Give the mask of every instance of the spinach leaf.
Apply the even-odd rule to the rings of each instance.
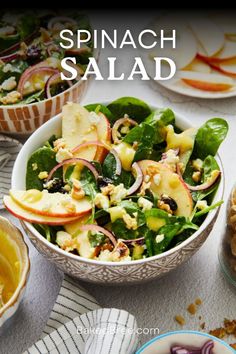
[[[201,127],[200,127],[196,136],[195,144],[193,153],[193,157],[204,159],[209,155],[214,156],[217,152],[220,145],[226,137],[228,130],[228,123],[224,119],[218,118],[214,118],[209,120]]]
[[[20,35],[21,40],[23,40],[28,36],[34,32],[37,28],[39,24],[39,20],[38,19],[33,12],[29,12],[29,11],[23,15],[19,20],[18,25],[17,23],[17,28]]]
[[[146,117],[150,115],[151,111],[150,107],[143,101],[139,99],[132,97],[122,97],[110,103],[107,107],[112,113],[116,119],[122,118],[127,113],[129,117],[139,122],[143,121]]]
[[[153,152],[154,139],[155,135],[155,129],[151,125],[144,123],[138,126],[137,126],[130,130],[130,132],[124,137],[123,141],[130,144],[137,142],[138,146],[134,157],[134,161],[139,161],[143,159],[149,159]]]
[[[120,176],[116,174],[116,162],[115,158],[113,154],[109,153],[106,157],[103,164],[102,169],[102,173],[104,177],[110,179],[114,185],[117,185],[123,183],[125,188],[129,188],[134,182],[134,178],[132,174],[132,173],[129,172],[122,169]]]
[[[153,245],[153,241],[155,237],[155,233],[147,228],[144,232],[143,234],[145,242],[145,244],[147,248],[147,253],[149,257],[154,256],[155,254]]]
[[[45,171],[49,172],[58,164],[55,157],[56,153],[51,148],[47,147],[42,147],[37,150],[33,153],[29,159],[27,164],[26,179],[26,189],[34,189],[43,190],[43,185],[44,181],[39,179],[38,177],[39,173]],[[61,178],[62,180],[62,169],[59,169],[55,172],[54,177]]]
[[[110,123],[114,123],[116,119],[115,118],[109,109],[105,106],[101,104],[97,103],[98,104],[90,104],[85,106],[86,109],[90,112],[97,112],[95,113],[102,112],[104,114],[109,121]]]
[[[138,227],[143,226],[146,222],[145,214],[143,213],[135,202],[127,200],[123,200],[119,205],[120,207],[125,209],[127,213],[133,217],[134,217],[134,214],[137,214],[137,221]]]
[[[164,235],[164,239],[160,242],[157,243],[155,238],[153,241],[154,241],[153,244],[154,253],[155,255],[163,253],[167,248],[176,234],[181,230],[181,224],[175,223],[177,224],[169,224],[165,225],[159,229],[158,234],[160,235]]]
[[[163,128],[168,125],[170,124],[174,126],[175,122],[175,117],[174,113],[171,109],[167,108],[165,109],[161,108],[163,109],[158,109],[152,112],[145,120],[145,122],[155,128],[155,139],[154,144],[158,144],[162,143],[165,139],[165,133]]]
[[[97,183],[93,174],[87,167],[84,167],[80,174],[80,182],[83,189],[85,193],[85,195],[89,196],[92,200],[93,199],[98,191]]]
[[[145,225],[142,226],[135,230],[128,229],[123,219],[118,219],[113,223],[112,224],[112,230],[116,236],[117,238],[121,238],[126,240],[131,239],[135,239],[143,236],[144,231],[147,229]]]
[[[52,243],[56,243],[56,235],[58,231],[64,231],[64,227],[62,226],[53,226],[42,224],[33,224],[33,227],[44,237],[50,242]]]
[[[46,91],[42,90],[40,91],[39,91],[28,96],[24,99],[19,102],[19,104],[29,104],[34,102],[38,102],[44,99],[45,97],[45,92]]]

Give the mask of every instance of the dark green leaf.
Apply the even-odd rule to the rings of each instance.
[[[106,157],[103,164],[102,169],[103,176],[110,179],[113,183],[115,185],[117,185],[123,183],[125,188],[129,188],[134,182],[134,179],[133,174],[122,169],[122,171],[120,175],[116,175],[116,162],[115,158],[113,154],[109,153]]]
[[[90,243],[92,247],[94,247],[104,244],[106,240],[106,236],[104,234],[100,233],[93,234],[90,232],[89,231],[88,238]]]
[[[215,156],[221,143],[223,142],[227,134],[228,130],[228,123],[224,119],[218,118],[214,118],[207,121],[203,126],[199,128],[196,138],[194,147],[193,156],[195,158],[205,159],[209,155]]]
[[[26,180],[26,189],[35,189],[42,190],[44,181],[39,179],[38,176],[40,172],[47,171],[48,173],[58,164],[55,157],[56,153],[50,148],[46,147],[42,147],[37,150],[33,153],[28,161],[27,165]],[[55,172],[54,177],[61,178],[62,178],[62,169],[59,169]]]
[[[112,102],[107,106],[108,108],[112,113],[116,120],[117,119],[122,118],[126,113],[131,118],[139,122],[143,121],[146,117],[150,115],[151,111],[150,107],[143,101],[139,99],[132,97],[122,97]]]
[[[165,139],[165,133],[163,129],[166,126],[170,124],[173,125],[175,124],[175,117],[174,113],[171,109],[167,108],[161,108],[163,109],[158,109],[152,112],[145,120],[145,122],[155,128],[155,140],[154,144],[158,144],[162,143]]]
[[[97,112],[102,112],[110,122],[111,123],[112,123],[116,120],[115,119],[113,115],[109,109],[105,106],[101,104],[97,103],[93,104],[90,104],[85,106],[86,109],[90,112],[94,112],[99,113]]]

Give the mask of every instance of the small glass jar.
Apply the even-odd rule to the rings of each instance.
[[[224,233],[221,243],[219,251],[219,258],[220,264],[225,276],[230,282],[232,284],[236,287],[236,184],[232,190],[228,204],[227,211],[227,226]]]

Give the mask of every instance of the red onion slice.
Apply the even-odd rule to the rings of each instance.
[[[62,82],[61,77],[61,73],[59,72],[56,73],[50,76],[48,80],[46,81],[45,88],[45,92],[46,98],[51,98],[51,90],[50,92],[51,85],[55,83]],[[68,80],[67,81],[67,82],[70,88],[73,84],[72,81]]]
[[[51,19],[48,23],[48,29],[51,30],[52,30],[54,25],[57,23],[70,23],[75,26],[77,25],[77,23],[74,19],[64,16],[57,16],[59,17],[55,17]]]
[[[37,64],[36,66],[30,67],[23,73],[18,84],[17,91],[19,91],[23,97],[24,93],[24,87],[26,82],[30,80],[31,76],[37,73],[42,73],[47,74],[50,76],[51,76],[60,72],[56,69],[52,68],[48,66],[41,66]]]
[[[122,239],[122,242],[126,244],[129,244],[136,243],[140,245],[142,245],[144,242],[144,237],[139,237],[141,238],[131,239],[127,239],[129,240]]]
[[[114,236],[113,233],[102,227],[97,225],[91,224],[86,224],[84,225],[83,225],[79,228],[83,231],[95,231],[100,232],[107,236],[113,244],[115,247],[117,243],[117,241]]]
[[[192,191],[199,191],[209,189],[211,187],[217,182],[221,175],[221,173],[219,170],[217,174],[215,174],[215,175],[211,180],[204,183],[196,186],[192,186],[186,183],[187,187]]]
[[[116,161],[116,168],[115,173],[116,175],[120,175],[122,170],[122,165],[119,157],[117,153],[114,149],[111,149],[110,152],[114,157]]]
[[[14,53],[3,56],[0,57],[0,60],[4,62],[5,63],[6,63],[13,60],[17,59],[19,56],[20,55],[16,52]]]
[[[214,346],[214,342],[211,340],[207,342],[203,345],[203,346],[201,350],[201,354],[212,354],[212,350]]]
[[[123,124],[128,123],[131,125],[137,126],[135,125],[139,124],[135,121],[129,118],[124,117],[119,119],[118,119],[113,126],[112,131],[112,138],[114,143],[117,144],[121,142],[121,138],[120,140],[118,136],[118,131],[121,125],[125,125]]]
[[[93,174],[96,180],[99,176],[99,174],[95,167],[88,161],[84,159],[80,158],[72,158],[63,161],[54,167],[50,172],[47,179],[47,182],[51,179],[55,172],[60,168],[65,165],[74,164],[79,163],[87,167]]]
[[[136,162],[132,164],[132,169],[135,173],[136,175],[136,179],[133,185],[128,189],[127,194],[128,195],[130,195],[137,191],[141,185],[143,181],[143,175],[142,171],[137,162]]]

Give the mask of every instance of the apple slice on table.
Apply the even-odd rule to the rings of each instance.
[[[162,194],[164,194],[172,198],[176,203],[178,207],[175,214],[179,216],[189,217],[191,215],[193,208],[193,202],[191,194],[189,189],[185,183],[180,176],[172,171],[167,165],[157,162],[150,160],[143,160],[138,163],[145,177],[146,173],[147,175],[148,168],[151,164],[155,168],[157,172],[160,176],[160,183],[156,184],[152,175],[151,180],[151,185],[150,189],[156,196],[160,198]]]
[[[90,118],[90,114],[87,109],[76,103],[67,103],[62,110],[62,138],[65,140],[67,149],[71,150],[80,144],[91,141],[98,141],[97,127],[91,122]],[[93,145],[80,150],[77,154],[74,154],[74,157],[83,158],[89,161],[95,160],[94,159],[97,151],[97,147]]]
[[[236,58],[232,58],[234,59],[225,60],[221,62],[211,62],[210,64],[212,68],[216,70],[222,74],[229,76],[235,79],[236,77]]]
[[[212,73],[208,74],[204,73],[188,71],[179,71],[177,74],[180,79],[187,84],[197,89],[199,89],[205,91],[225,91],[231,89],[234,85],[234,81],[229,77],[227,77],[223,75]]]
[[[211,67],[205,62],[199,58],[194,58],[194,60],[188,65],[184,68],[183,69],[183,70],[190,71],[206,73],[210,73],[211,71]]]
[[[155,23],[153,23],[152,28],[156,33],[160,33],[163,29],[165,36],[171,37],[173,29],[177,30],[176,31],[176,48],[173,48],[173,42],[165,42],[163,50],[158,48],[149,51],[149,56],[151,59],[158,56],[170,58],[174,61],[178,70],[179,70],[185,67],[193,61],[197,54],[197,42],[192,32],[184,22],[184,18],[177,14],[170,14],[157,19]]]
[[[225,39],[223,31],[212,21],[206,17],[195,17],[193,16],[189,22],[189,24],[199,44],[198,47],[198,53],[209,58],[217,53],[223,48]]]
[[[79,217],[69,217],[63,218],[39,215],[33,213],[29,211],[24,209],[18,204],[9,196],[4,196],[4,204],[7,210],[16,217],[25,221],[32,223],[41,224],[52,225],[64,225],[68,223],[72,223],[76,221]]]
[[[231,41],[227,39],[226,39],[223,47],[218,53],[211,57],[205,57],[204,59],[210,62],[223,62],[226,60],[232,59],[236,58],[236,43],[235,41]]]
[[[110,123],[106,116],[101,112],[99,112],[98,115],[100,118],[100,120],[97,126],[97,128],[98,140],[106,144],[110,144],[111,142],[111,130]],[[101,147],[98,147],[96,152],[95,159],[96,160],[102,162],[104,159],[107,153],[107,150]]]
[[[10,190],[10,195],[13,200],[24,209],[36,214],[40,215],[56,217],[78,217],[82,216],[87,213],[91,210],[91,205],[90,201],[86,197],[80,200],[73,199],[70,195],[66,195],[61,193],[49,193],[45,190],[41,192],[41,191],[31,189],[26,191],[16,190]]]

